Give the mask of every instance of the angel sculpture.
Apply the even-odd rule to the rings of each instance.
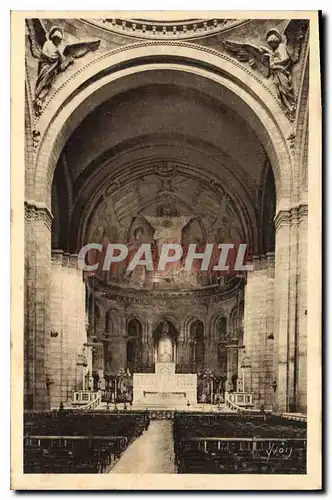
[[[35,87],[34,111],[37,116],[41,114],[43,102],[56,76],[67,69],[76,59],[82,57],[90,51],[96,50],[99,46],[100,40],[76,43],[67,45],[61,49],[60,47],[64,37],[64,32],[59,26],[53,26],[47,33],[42,23],[39,19],[26,19],[29,36],[30,46],[32,55],[39,60],[37,81]]]
[[[288,24],[283,35],[276,29],[269,30],[266,35],[266,42],[268,46],[258,46],[245,43],[241,43],[232,41],[224,41],[223,44],[226,49],[237,57],[239,61],[249,63],[251,67],[256,68],[267,78],[271,77],[275,85],[278,96],[288,116],[291,120],[294,116],[296,108],[296,103],[292,78],[292,69],[295,63],[299,60],[300,56],[301,44],[306,32],[309,20],[291,20]]]

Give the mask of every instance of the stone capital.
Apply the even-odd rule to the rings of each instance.
[[[275,222],[275,228],[277,232],[282,226],[296,224],[300,223],[307,219],[308,213],[308,204],[301,204],[296,206],[291,207],[287,210],[280,210],[276,215],[274,220]]]
[[[66,253],[61,250],[52,250],[51,257],[52,266],[53,265],[60,265],[64,267],[73,268],[78,268],[77,265],[77,256],[76,254],[72,254]]]
[[[44,222],[48,229],[51,230],[53,216],[49,210],[46,205],[32,201],[25,201],[24,206],[25,204],[25,211],[24,216],[26,221],[36,222],[40,221]]]
[[[252,263],[254,267],[254,270],[260,270],[269,268],[274,266],[275,258],[275,254],[272,252],[268,252],[268,253],[260,255],[254,255],[252,258]]]

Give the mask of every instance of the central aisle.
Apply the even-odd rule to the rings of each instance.
[[[143,432],[143,434],[131,444],[123,454],[110,473],[176,473],[174,462],[173,433],[173,422],[168,420],[154,420],[150,422],[148,430]]]

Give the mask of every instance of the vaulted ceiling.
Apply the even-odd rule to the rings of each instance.
[[[264,211],[271,212],[268,217],[272,220],[275,200],[273,176],[263,147],[247,121],[235,111],[233,103],[221,98],[220,87],[212,81],[208,83],[202,78],[177,71],[154,71],[145,75],[141,82],[136,78],[97,107],[81,122],[68,141],[59,160],[54,179],[52,204],[54,213],[53,246],[73,252],[89,237],[98,218],[98,208],[105,197],[112,196],[118,220],[125,225],[134,213],[153,211],[166,195],[177,205],[177,211],[187,213],[200,211],[211,220],[216,217],[222,196],[226,194],[228,198],[229,208],[241,235],[257,251],[261,251],[262,241],[260,227]],[[165,190],[165,168],[173,169],[171,185]]]

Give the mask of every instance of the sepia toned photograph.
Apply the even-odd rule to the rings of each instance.
[[[321,113],[318,12],[112,12],[36,12],[12,12],[12,252],[19,253],[20,264],[12,269],[12,489],[309,489],[321,487],[320,286]]]

